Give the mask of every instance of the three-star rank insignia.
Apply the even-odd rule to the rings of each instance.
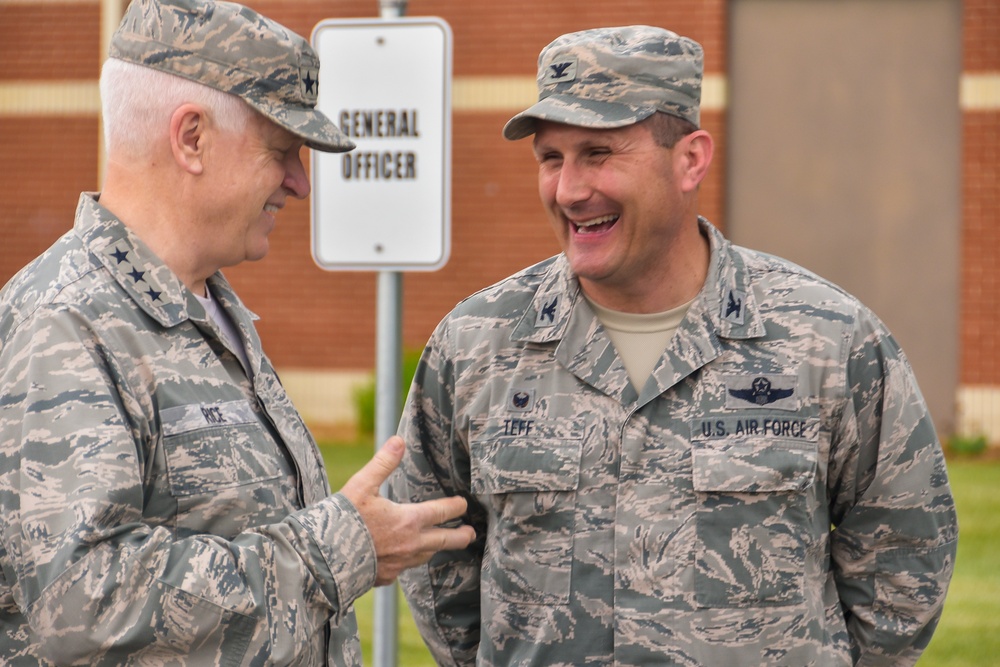
[[[136,267],[128,258],[129,250],[119,248],[115,246],[106,251],[107,256],[112,259],[119,272],[130,278],[136,290],[146,295],[153,301],[162,301],[161,296],[163,291],[157,291],[151,286],[146,278],[147,271],[143,271]],[[139,285],[140,281],[146,285],[146,290],[141,289]]]

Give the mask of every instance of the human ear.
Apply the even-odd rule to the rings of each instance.
[[[203,172],[206,136],[205,110],[197,105],[188,103],[180,106],[172,114],[170,120],[170,142],[172,155],[179,167],[190,174],[199,175]]]
[[[675,146],[675,155],[678,172],[678,178],[682,192],[690,192],[696,190],[707,174],[714,152],[714,142],[710,134],[703,130],[698,130],[681,138]]]

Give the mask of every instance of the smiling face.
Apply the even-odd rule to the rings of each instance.
[[[689,275],[693,264],[707,266],[707,247],[698,232],[691,179],[686,175],[688,136],[670,149],[658,144],[646,122],[613,129],[591,129],[550,122],[538,122],[533,148],[539,165],[539,193],[562,249],[586,294],[605,307],[632,312],[657,312],[683,303],[675,293],[680,270]]]
[[[204,211],[206,219],[205,227],[219,267],[234,265],[246,260],[254,261],[263,258],[269,249],[268,236],[275,226],[275,215],[285,204],[289,196],[302,199],[309,195],[310,185],[300,156],[303,140],[255,113],[242,134],[224,134],[214,145],[211,157],[206,162],[206,176],[210,179]]]

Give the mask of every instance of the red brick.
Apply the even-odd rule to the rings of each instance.
[[[537,197],[534,162],[526,142],[506,143],[498,134],[509,113],[456,112],[453,121],[453,236],[450,262],[439,272],[404,275],[404,339],[406,347],[421,347],[439,318],[464,296],[558,250]],[[309,211],[307,202],[293,202],[282,212],[266,260],[226,270],[250,308],[261,314],[260,332],[276,365],[322,368],[369,368],[374,362],[376,281],[374,273],[324,272],[310,258]],[[619,2],[518,0],[485,3],[444,0],[411,0],[408,16],[439,16],[450,22],[454,35],[455,76],[532,75],[539,49],[562,32],[602,25],[644,23],[662,25],[701,41],[706,50],[706,71],[725,75],[728,39],[727,4],[724,0],[623,0]],[[97,188],[97,118],[0,118],[0,159],[8,167],[0,189],[8,210],[1,220],[0,284],[70,227],[78,192]],[[1000,111],[965,113],[963,129],[963,221],[961,293],[961,384],[1000,384]],[[0,4],[2,81],[96,80],[99,68],[99,2]],[[969,72],[1000,72],[1000,0],[966,0],[963,5],[963,70]],[[306,36],[322,18],[376,17],[378,0],[261,0],[250,5]],[[705,111],[703,124],[717,138],[715,164],[700,194],[701,212],[725,229],[726,116],[723,112]]]

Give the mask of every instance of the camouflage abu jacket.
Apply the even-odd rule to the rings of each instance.
[[[375,556],[368,532],[349,500],[330,494],[321,456],[261,349],[251,316],[219,273],[209,279],[210,288],[241,334],[252,366],[252,383],[193,294],[121,223],[86,194],[81,197],[74,229],[14,278],[0,294],[0,663],[7,665],[66,664],[111,665],[317,665],[330,664],[361,664],[352,602],[375,583]]]
[[[417,371],[399,429],[410,445],[405,465],[392,481],[394,496],[414,501],[458,493],[471,499],[469,519],[480,537],[468,550],[437,554],[426,567],[405,572],[401,580],[425,639],[442,665],[675,665],[717,667],[911,665],[928,642],[939,617],[954,563],[958,527],[940,445],[907,361],[889,333],[869,310],[834,286],[785,261],[733,246],[705,220],[700,222],[713,247],[708,279],[650,379],[638,394],[562,256],[542,262],[474,295],[457,306],[435,330]]]

